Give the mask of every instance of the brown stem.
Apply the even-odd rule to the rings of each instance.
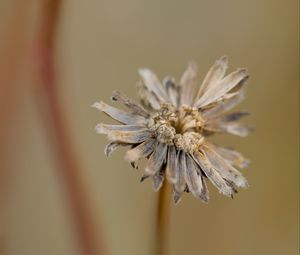
[[[44,97],[39,98],[45,125],[49,133],[49,137],[60,166],[60,171],[69,204],[70,210],[72,214],[81,254],[86,255],[99,255],[104,254],[103,249],[103,244],[100,237],[96,235],[96,229],[92,217],[92,213],[88,199],[87,193],[82,181],[80,174],[82,172],[78,158],[75,154],[67,127],[65,117],[62,111],[59,99],[54,58],[55,54],[55,49],[54,44],[56,36],[56,28],[61,0],[42,0],[40,7],[40,25],[34,47],[35,52],[36,68],[35,70],[40,82],[39,88],[43,92],[36,95]]]
[[[158,202],[157,206],[156,225],[155,242],[155,246],[154,255],[166,255],[168,250],[167,251],[168,245],[169,221],[170,215],[170,200],[171,202],[170,194],[171,186],[165,181],[162,187],[159,192]]]

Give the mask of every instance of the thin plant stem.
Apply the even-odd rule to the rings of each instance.
[[[154,255],[167,255],[168,251],[168,246],[169,228],[170,210],[171,196],[170,198],[171,189],[170,184],[168,184],[165,180],[162,187],[159,192],[157,208],[156,217],[156,225],[155,240],[155,244]]]
[[[34,46],[36,61],[35,70],[39,78],[41,93],[38,94],[43,112],[44,121],[47,127],[48,135],[51,140],[52,145],[60,166],[60,171],[69,204],[70,211],[73,218],[74,225],[81,254],[88,255],[103,255],[105,252],[103,246],[102,238],[96,230],[92,215],[92,211],[88,199],[88,195],[81,177],[81,165],[73,147],[71,138],[67,127],[66,122],[59,99],[59,89],[57,85],[57,76],[55,62],[55,41],[56,37],[58,16],[62,0],[42,0],[40,7],[40,26],[37,32],[37,37]]]

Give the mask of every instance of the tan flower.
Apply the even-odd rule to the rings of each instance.
[[[231,149],[217,146],[209,142],[207,137],[215,133],[228,133],[240,136],[246,136],[250,130],[247,126],[236,122],[248,113],[242,112],[226,113],[244,99],[244,87],[248,77],[246,69],[239,69],[225,76],[228,65],[228,58],[224,56],[215,62],[208,72],[200,86],[196,85],[197,65],[191,61],[178,84],[171,78],[165,78],[162,84],[150,69],[140,69],[139,73],[142,79],[138,84],[139,94],[142,105],[138,104],[119,92],[113,92],[112,100],[122,102],[130,111],[123,111],[108,105],[103,102],[97,102],[93,106],[105,113],[120,123],[119,125],[109,125],[101,123],[96,126],[96,132],[106,135],[111,142],[105,147],[105,153],[108,157],[117,147],[127,145],[132,148],[126,152],[125,159],[135,166],[140,159],[144,158],[148,160],[142,180],[152,176],[154,191],[159,190],[165,178],[173,185],[173,197],[176,204],[180,199],[181,195],[184,191],[189,192],[207,203],[209,198],[206,182],[207,178],[223,195],[231,196],[235,193],[238,187],[248,187],[248,182],[235,167],[244,168],[250,163],[239,153]]]

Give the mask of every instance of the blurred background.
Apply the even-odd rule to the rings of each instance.
[[[229,55],[230,71],[238,67],[248,67],[250,75],[247,98],[238,108],[253,113],[246,121],[257,129],[250,137],[244,139],[231,136],[217,136],[215,142],[235,148],[251,159],[251,166],[243,171],[250,183],[250,189],[240,191],[233,200],[222,196],[209,184],[211,201],[206,205],[186,194],[179,205],[172,206],[170,230],[170,254],[209,255],[298,254],[299,171],[299,100],[298,1],[253,0],[205,1],[138,1],[66,0],[62,1],[40,0],[0,0],[0,236],[0,255],[18,255],[145,254],[151,254],[154,218],[157,194],[152,191],[150,181],[140,184],[141,170],[135,170],[123,160],[124,150],[120,150],[107,159],[102,152],[107,138],[95,134],[94,127],[99,122],[109,122],[108,118],[89,106],[97,100],[108,102],[113,90],[117,89],[136,99],[137,68],[150,67],[162,78],[170,74],[178,80],[190,58],[198,61],[201,80],[214,61],[224,54]]]

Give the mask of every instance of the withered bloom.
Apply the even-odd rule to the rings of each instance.
[[[215,133],[228,133],[244,137],[250,132],[249,128],[243,124],[237,123],[239,119],[248,114],[244,112],[226,113],[244,99],[244,89],[248,76],[246,69],[239,69],[225,76],[228,65],[228,58],[224,56],[215,62],[208,72],[200,86],[198,86],[196,78],[197,72],[197,65],[191,61],[183,74],[178,84],[173,79],[168,77],[164,79],[162,84],[150,69],[140,69],[139,73],[142,79],[138,84],[141,105],[135,102],[119,92],[113,92],[112,100],[121,102],[128,107],[128,111],[119,110],[103,102],[97,102],[93,106],[105,113],[120,123],[119,125],[109,125],[101,123],[96,126],[96,132],[106,135],[111,142],[105,147],[105,153],[108,157],[117,147],[127,145],[131,147],[126,154],[125,159],[135,166],[140,159],[144,158],[148,160],[142,180],[152,176],[154,191],[159,190],[165,178],[173,185],[173,197],[176,204],[179,200],[183,192],[190,192],[204,202],[208,202],[209,196],[206,182],[207,178],[223,195],[231,196],[235,193],[237,187],[248,187],[248,182],[235,167],[243,168],[248,165],[248,161],[237,151],[210,143],[206,138]]]

